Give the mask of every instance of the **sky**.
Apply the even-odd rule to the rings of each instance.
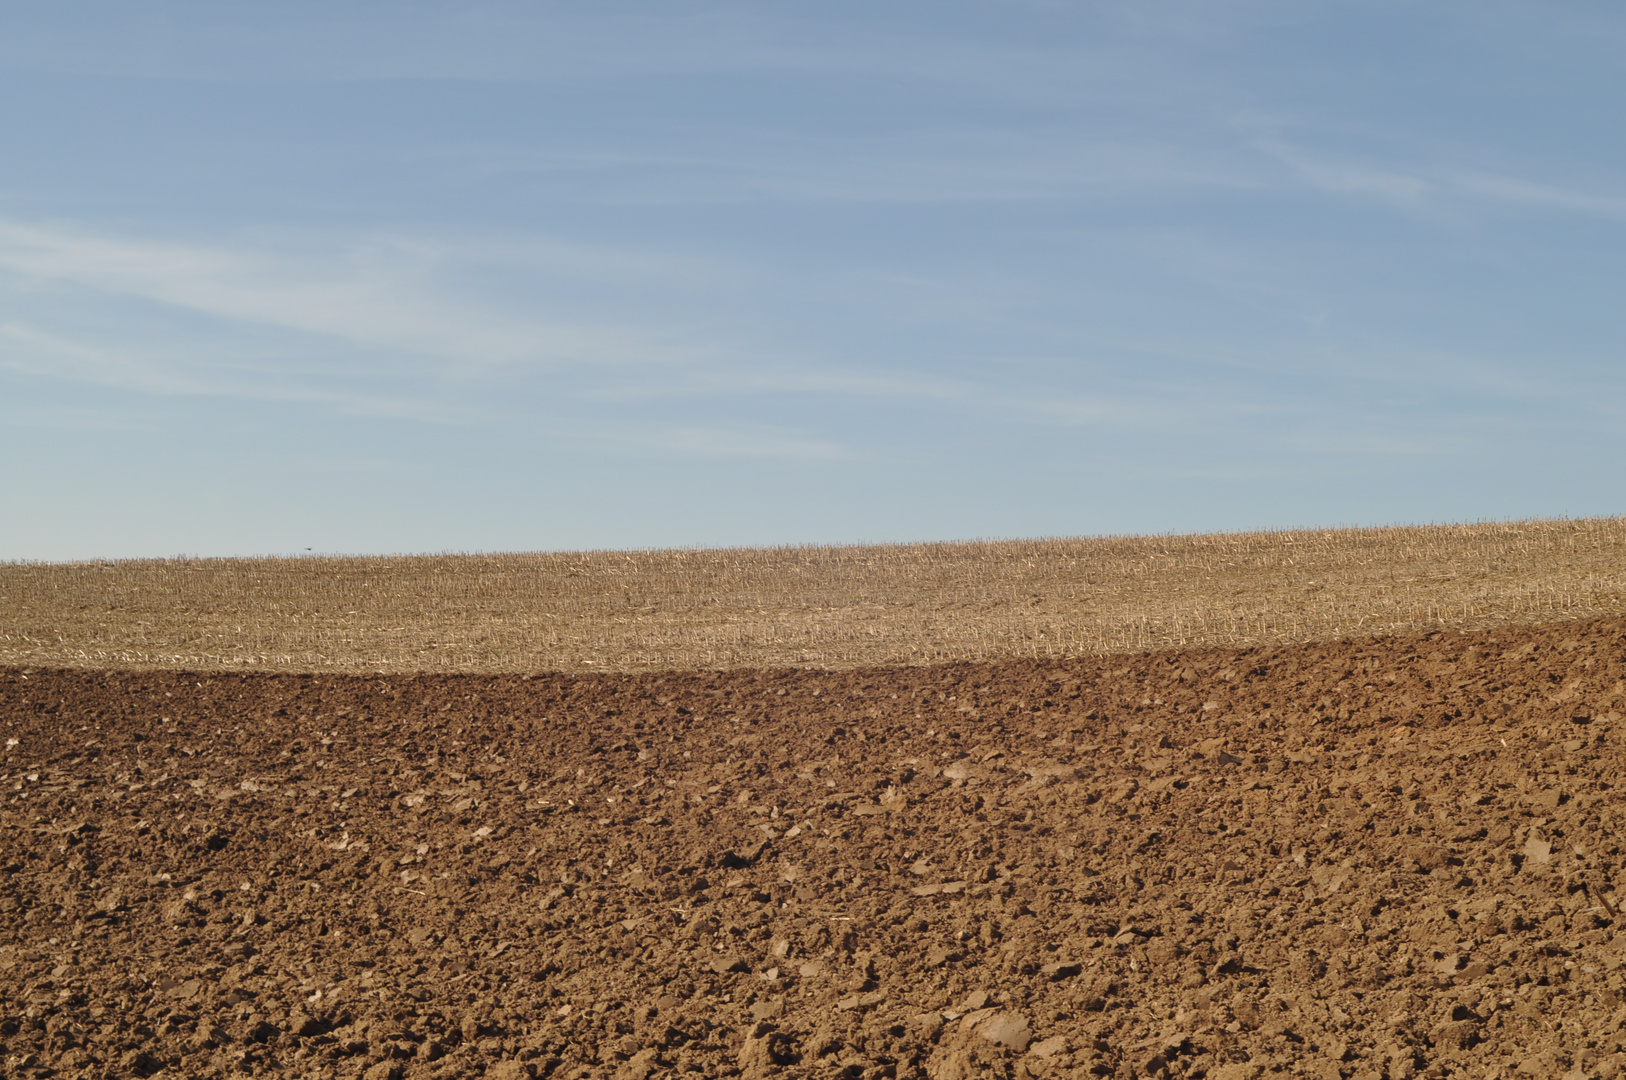
[[[46,2],[15,0],[0,10],[0,560],[758,545],[1179,532],[1626,513],[1626,10],[1613,3],[1387,2],[1064,2],[796,3]]]

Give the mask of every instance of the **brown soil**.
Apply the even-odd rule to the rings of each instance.
[[[1190,651],[1090,660],[883,669],[576,676],[302,676],[0,669],[0,919],[0,1066],[8,1076],[681,1076],[1147,1076],[1614,1076],[1622,1062],[1626,948],[1616,940],[1622,731],[1626,619],[1239,652]]]

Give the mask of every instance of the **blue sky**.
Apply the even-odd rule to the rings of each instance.
[[[1604,514],[1625,511],[1626,12],[1612,4],[1398,3],[362,3],[152,3],[7,4],[0,20],[0,558],[537,549],[950,539]]]

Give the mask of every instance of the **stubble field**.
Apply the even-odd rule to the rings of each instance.
[[[832,669],[1007,659],[1063,659],[1196,646],[1233,648],[1626,615],[1626,517],[1407,527],[871,546],[481,555],[156,560],[62,564],[0,563],[0,664],[214,671],[442,672],[643,671],[785,666]]]

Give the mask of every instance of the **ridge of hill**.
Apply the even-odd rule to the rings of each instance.
[[[0,664],[212,670],[407,672],[635,671],[789,666],[831,669],[1010,658],[1060,659],[1192,646],[1237,648],[1626,614],[1626,517],[1407,527],[870,546],[401,557],[194,559],[62,564],[0,563]]]

